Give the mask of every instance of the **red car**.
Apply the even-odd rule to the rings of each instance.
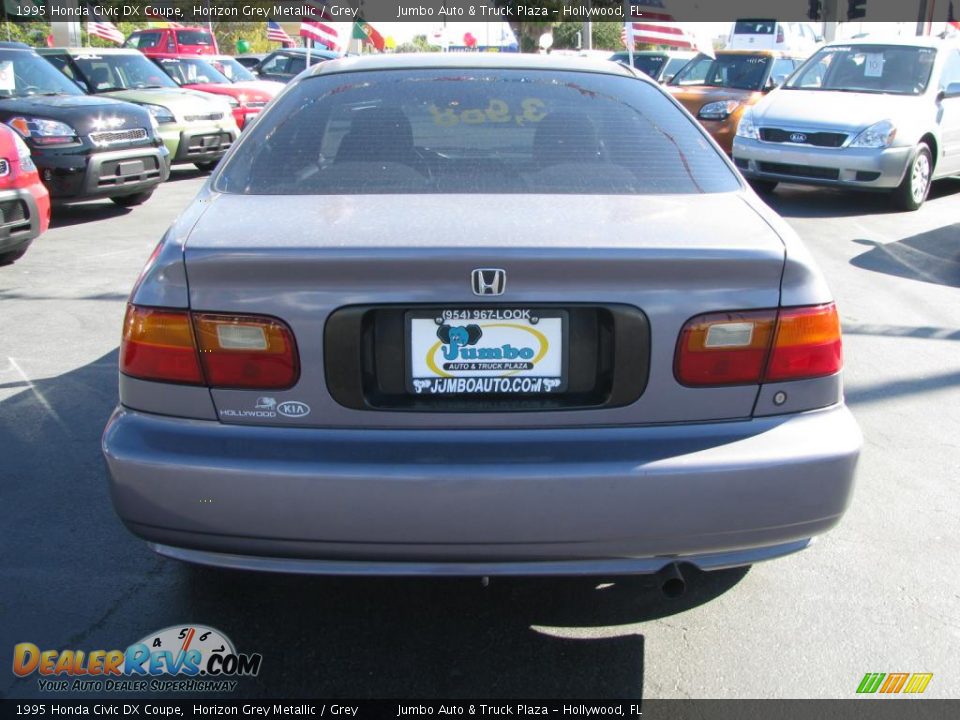
[[[20,258],[34,239],[48,228],[50,219],[50,204],[49,193],[40,180],[39,175],[30,155],[30,150],[19,136],[4,125],[0,125],[0,265],[11,263]]]
[[[132,32],[125,41],[122,46],[138,49],[149,57],[164,55],[215,55],[220,53],[214,35],[207,29],[203,27],[182,27],[180,28],[149,28]]]
[[[153,57],[149,58],[179,85],[184,88],[225,96],[229,102],[238,127],[242,129],[248,121],[262,110],[277,93],[270,83],[246,82],[233,82],[213,66],[206,58],[175,56]]]

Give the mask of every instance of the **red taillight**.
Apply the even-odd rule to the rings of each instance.
[[[217,388],[281,389],[295,385],[299,375],[298,355],[292,332],[282,321],[267,317],[191,313],[186,311],[152,309],[129,305],[126,316],[121,353],[121,371],[128,376],[147,380],[202,385]]]
[[[751,384],[758,383],[764,369],[768,355],[776,318],[776,311],[772,310],[719,313],[698,316],[688,321],[681,332],[676,359],[676,376],[683,385],[708,385]]]
[[[784,309],[719,313],[697,316],[686,323],[680,334],[675,360],[675,373],[679,383],[690,386],[708,386],[748,384],[809,378],[834,374],[842,368],[842,347],[839,318],[833,303],[825,305]]]
[[[834,374],[842,368],[842,346],[840,322],[835,305],[831,304],[820,306],[784,309],[780,311],[774,345],[765,378],[767,382],[816,377]]]
[[[285,324],[272,318],[210,314],[193,314],[201,359],[209,385],[213,387],[232,388],[281,389],[291,387],[296,383],[299,373],[296,348],[292,333]]]
[[[126,313],[120,359],[121,372],[132,377],[149,380],[202,385],[203,379],[194,341],[189,312],[143,308],[129,305]]]

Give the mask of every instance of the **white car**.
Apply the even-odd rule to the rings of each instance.
[[[811,54],[823,43],[823,37],[807,22],[779,22],[774,19],[738,19],[734,24],[725,49],[734,50],[754,50],[763,49],[789,51]]]

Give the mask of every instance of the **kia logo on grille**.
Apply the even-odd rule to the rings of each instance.
[[[794,143],[806,143],[808,139],[807,135],[803,133],[790,133],[789,140]]]
[[[487,268],[485,269],[476,269],[472,271],[471,278],[472,289],[474,294],[479,296],[490,295],[503,295],[506,285],[506,274],[504,269],[497,269]]]

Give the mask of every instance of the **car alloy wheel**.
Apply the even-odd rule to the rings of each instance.
[[[917,154],[914,160],[911,172],[911,191],[914,202],[918,205],[923,203],[925,199],[930,185],[931,167],[930,158],[926,153],[921,152]]]

